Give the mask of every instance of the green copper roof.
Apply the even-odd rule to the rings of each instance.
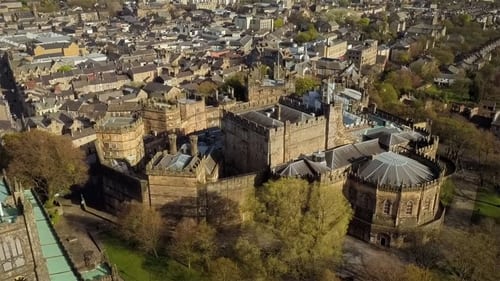
[[[39,203],[34,196],[33,191],[29,190],[24,190],[25,199],[29,200],[33,208],[36,226],[42,250],[42,254],[46,261],[50,279],[50,281],[78,281],[78,278],[71,268],[69,260],[64,254],[63,250],[58,242],[54,233],[50,226],[50,222],[43,212]]]

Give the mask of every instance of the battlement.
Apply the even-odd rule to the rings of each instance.
[[[247,119],[237,114],[230,111],[224,110],[223,113],[223,119],[227,119],[243,127],[262,135],[267,136],[270,130],[269,128]]]
[[[147,102],[142,104],[143,106],[143,110],[161,112],[166,112],[178,110],[179,107],[178,104],[170,104],[165,101],[165,103],[161,104],[157,103],[153,101],[149,101]]]
[[[94,126],[95,131],[98,133],[109,133],[122,134],[136,131],[138,127],[143,125],[143,121],[141,117],[136,118],[132,117],[124,117],[112,116],[110,117],[106,117],[102,119],[98,120]]]
[[[315,107],[309,107],[307,103],[303,103],[302,101],[288,97],[284,96],[280,97],[279,102],[281,104],[297,110],[301,111],[305,113],[318,115],[322,114],[322,111],[320,110],[315,111]]]

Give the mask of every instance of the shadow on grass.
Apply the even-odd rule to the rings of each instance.
[[[201,274],[193,269],[189,269],[183,265],[165,256],[155,257],[138,250],[134,245],[123,240],[112,233],[109,232],[102,235],[100,239],[102,240],[110,263],[116,265],[120,276],[126,281],[175,281],[179,280],[200,281],[204,280]]]

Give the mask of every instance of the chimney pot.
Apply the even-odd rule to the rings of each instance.
[[[198,155],[198,136],[194,134],[189,136],[191,151],[191,156],[193,156],[193,157]]]
[[[168,135],[169,145],[169,153],[172,154],[177,154],[177,145],[176,141],[177,139],[177,135],[175,134],[170,134]]]

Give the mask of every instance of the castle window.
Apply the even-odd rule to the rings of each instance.
[[[406,215],[411,215],[413,212],[413,203],[412,201],[408,201],[406,204],[406,209],[405,211]]]
[[[425,198],[424,205],[424,211],[426,211],[430,210],[431,201],[428,197],[426,200]]]
[[[389,215],[390,213],[390,209],[391,211],[392,204],[389,200],[385,200],[383,204],[383,214]]]

